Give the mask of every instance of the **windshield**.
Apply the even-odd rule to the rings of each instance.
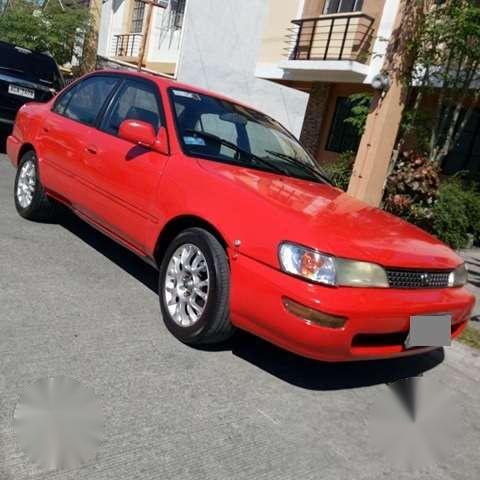
[[[58,89],[62,88],[62,80],[55,61],[47,55],[39,54],[22,48],[7,44],[0,43],[0,73],[3,71],[9,71],[18,74],[26,79],[43,84],[47,87]]]
[[[277,122],[263,114],[254,110],[212,96],[171,88],[170,95],[174,108],[176,123],[184,152],[188,155],[241,165],[312,181],[325,183],[329,181],[327,176],[292,135]]]

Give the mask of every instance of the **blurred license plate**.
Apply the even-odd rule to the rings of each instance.
[[[10,84],[8,88],[8,93],[15,95],[24,97],[32,99],[34,99],[35,95],[35,90]]]
[[[447,346],[451,344],[451,326],[452,320],[451,315],[446,314],[444,315],[436,315],[414,316],[410,317],[410,327],[409,334],[405,342],[405,348],[422,347],[434,347]]]

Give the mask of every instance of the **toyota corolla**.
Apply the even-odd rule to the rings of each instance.
[[[34,221],[53,218],[63,206],[159,269],[159,295],[162,317],[169,331],[185,344],[196,345],[225,341],[239,327],[294,352],[312,358],[331,361],[380,358],[416,354],[445,344],[461,333],[469,319],[474,300],[464,287],[467,275],[463,262],[452,250],[427,233],[387,213],[363,203],[334,188],[323,171],[290,133],[270,117],[227,98],[151,75],[102,70],[79,79],[46,104],[31,103],[20,108],[12,134],[7,141],[7,152],[17,171],[14,192],[15,205],[20,215]]]

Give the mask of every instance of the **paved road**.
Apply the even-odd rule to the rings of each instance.
[[[472,351],[456,344],[443,354],[439,351],[413,359],[341,365],[328,365],[296,357],[244,333],[226,346],[212,351],[195,350],[179,343],[167,333],[160,319],[156,292],[157,272],[74,217],[68,217],[59,224],[48,225],[28,222],[17,216],[12,202],[13,167],[0,155],[0,480],[53,478],[58,479],[249,479],[374,479],[393,478],[478,479],[480,470],[480,358]],[[12,413],[23,390],[37,379],[54,375],[70,376],[95,390],[105,414],[105,440],[99,448],[96,462],[77,469],[49,474],[31,463],[17,445],[12,429]],[[424,378],[450,393],[458,410],[462,435],[449,443],[448,453],[419,473],[406,473],[387,458],[372,439],[371,425],[380,402],[398,402],[386,383],[424,372]],[[408,440],[396,448],[409,447]]]

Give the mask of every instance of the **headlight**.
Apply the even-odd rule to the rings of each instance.
[[[337,273],[337,284],[339,285],[357,287],[368,287],[389,288],[389,283],[384,268],[376,264],[366,262],[341,259],[336,259]]]
[[[281,266],[285,272],[295,275],[300,276],[312,281],[329,285],[335,285],[336,279],[336,274],[335,261],[333,257],[329,256],[301,246],[289,243],[281,243],[279,254]]]
[[[385,270],[380,266],[372,263],[342,259],[339,259],[302,246],[290,243],[281,243],[279,251],[279,257],[281,266],[284,271],[291,274],[302,277],[311,281],[328,285],[335,286],[369,287],[388,288],[389,286]]]
[[[448,283],[448,287],[458,287],[463,286],[467,283],[468,279],[468,273],[465,264],[461,264],[459,267],[449,274]]]

